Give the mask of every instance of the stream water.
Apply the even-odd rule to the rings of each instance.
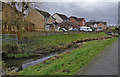
[[[35,65],[41,62],[50,58],[59,54],[61,54],[65,52],[69,52],[79,47],[80,44],[82,44],[82,42],[78,43],[73,44],[70,48],[69,48],[63,51],[53,53],[49,55],[47,55],[43,57],[40,56],[36,57],[32,58],[34,57],[27,59],[13,59],[5,60],[3,61],[7,64],[6,68],[8,68],[8,71],[11,71],[16,68],[18,69],[15,71],[19,71],[29,67],[33,65]],[[5,74],[5,70],[4,72],[1,74]],[[73,47],[73,45],[74,45],[74,46]]]

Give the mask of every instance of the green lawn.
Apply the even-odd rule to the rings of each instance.
[[[73,50],[72,52],[66,53],[61,54],[56,57],[52,57],[52,58],[43,62],[25,69],[17,73],[19,75],[72,75],[76,73],[76,72],[80,70],[80,68],[89,63],[92,59],[109,45],[113,43],[117,38],[113,38],[105,40],[94,41],[88,42],[83,45],[81,46],[83,47]]]

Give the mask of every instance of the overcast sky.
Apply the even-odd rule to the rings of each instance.
[[[64,14],[69,17],[70,16],[84,17],[86,20],[87,21],[89,21],[91,18],[91,20],[106,21],[109,23],[107,24],[117,24],[118,16],[117,18],[118,14],[118,2],[46,2],[42,3],[38,3],[40,7],[40,9],[42,9],[48,12],[52,15],[57,12],[58,13]]]

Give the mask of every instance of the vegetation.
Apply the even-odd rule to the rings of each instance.
[[[64,35],[57,35],[43,36],[39,36],[41,35],[35,36],[35,37],[29,34],[29,35],[24,36],[24,37],[25,38],[21,39],[22,43],[22,47],[25,49],[28,48],[27,50],[24,51],[28,51],[28,49],[36,49],[41,48],[45,48],[45,49],[49,47],[49,48],[52,47],[56,47],[60,45],[64,45],[71,42],[82,39],[93,38],[95,38],[107,36],[105,33],[101,32],[102,33],[88,33],[78,34]]]
[[[105,40],[93,41],[85,43],[83,44],[85,45],[81,45],[83,46],[79,48],[74,50],[71,52],[61,54],[57,56],[51,58],[45,61],[33,66],[30,66],[30,67],[23,70],[17,73],[19,75],[72,75],[76,73],[78,71],[79,71],[80,68],[87,64],[98,54],[105,48],[117,39],[118,38],[110,38],[112,39]]]
[[[29,54],[27,53],[20,53],[16,54],[8,54],[7,57],[12,58],[29,58],[29,57],[34,55],[34,53]]]
[[[31,34],[24,36],[25,37],[19,40],[20,44],[22,41],[21,48],[21,54],[19,54],[19,57],[18,54],[15,54],[18,57],[22,58],[22,56],[20,56],[25,54],[23,53],[28,53],[27,55],[34,53],[44,53],[42,54],[46,53],[48,54],[52,52],[58,51],[60,50],[60,46],[62,46],[77,40],[80,40],[88,38],[95,38],[107,36],[105,33],[101,32],[102,33],[88,33],[78,34],[62,35],[58,35],[42,36],[38,35],[37,37],[37,35],[35,36],[29,35]],[[8,54],[7,56],[9,57],[13,57],[14,54]]]

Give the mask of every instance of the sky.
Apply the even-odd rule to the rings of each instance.
[[[14,1],[22,2],[20,1],[24,1],[37,2],[33,5],[37,5],[38,8],[48,12],[52,15],[57,12],[58,13],[63,14],[69,17],[71,16],[75,16],[79,18],[82,17],[83,17],[87,20],[85,21],[94,20],[101,21],[105,21],[109,24],[117,24],[118,20],[118,3],[120,0],[16,0]],[[2,1],[7,1],[7,2],[11,0],[1,0]],[[13,2],[14,0],[12,0]]]
[[[108,22],[108,24],[117,24],[118,18],[118,2],[99,2],[94,0],[93,2],[41,2],[36,4],[38,8],[48,12],[52,15],[57,12],[58,13],[63,14],[69,17],[71,16],[75,16],[81,18],[79,17],[84,17],[86,20],[87,21],[91,20],[104,21]]]

